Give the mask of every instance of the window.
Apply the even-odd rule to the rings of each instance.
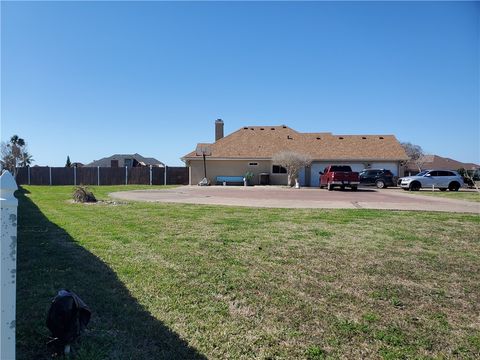
[[[287,172],[287,170],[283,167],[279,165],[273,165],[272,169],[272,173],[275,174],[286,174]]]
[[[133,165],[133,159],[124,159],[124,165],[129,168],[131,168]]]
[[[247,165],[252,166],[258,166],[258,163],[256,162],[251,162]]]

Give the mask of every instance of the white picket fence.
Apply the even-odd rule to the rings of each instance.
[[[16,300],[16,267],[17,245],[17,213],[18,201],[14,195],[17,185],[12,175],[7,170],[0,175],[0,196],[1,218],[1,248],[0,277],[1,281],[0,298],[0,360],[14,360],[15,356]]]

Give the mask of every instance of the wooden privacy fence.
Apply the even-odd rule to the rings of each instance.
[[[188,185],[189,181],[189,173],[187,167],[135,167],[129,168],[125,167],[119,168],[101,167],[24,167],[18,169],[16,180],[19,185],[126,185],[130,184],[149,185]]]

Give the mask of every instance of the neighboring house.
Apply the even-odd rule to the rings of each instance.
[[[269,184],[286,184],[286,170],[271,161],[274,155],[282,151],[292,151],[310,156],[313,160],[311,165],[301,171],[299,181],[302,186],[319,186],[319,174],[327,165],[334,164],[350,165],[354,171],[360,171],[366,168],[382,168],[389,169],[398,177],[401,163],[405,162],[408,158],[401,145],[393,135],[334,135],[330,133],[300,133],[284,125],[278,126],[250,126],[242,128],[223,138],[223,121],[217,120],[215,124],[216,141],[212,144],[198,144],[197,148],[207,148],[210,155],[206,157],[206,164],[207,178],[214,184],[216,176],[243,176],[247,172],[254,172],[253,184],[260,184],[260,174],[269,174]],[[203,156],[198,151],[194,151],[181,158],[189,168],[190,184],[194,185],[201,181],[204,176]]]
[[[133,154],[117,154],[97,160],[85,165],[87,167],[125,167],[125,166],[129,168],[134,167],[147,166],[164,167],[165,164],[154,158],[146,158],[137,153]]]
[[[475,169],[479,169],[480,165],[472,163],[465,163],[455,160],[448,158],[443,157],[436,155],[425,155],[419,159],[418,163],[423,170],[430,169],[447,170],[451,170],[455,171],[462,168],[469,170]],[[414,175],[420,172],[420,171],[416,163],[410,161],[405,164],[405,175]]]

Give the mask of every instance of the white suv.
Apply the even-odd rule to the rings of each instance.
[[[447,188],[451,191],[458,191],[460,187],[464,186],[463,178],[455,171],[437,170],[425,170],[414,176],[400,178],[397,184],[405,190],[417,191],[423,188],[432,188],[432,186],[446,192]]]

